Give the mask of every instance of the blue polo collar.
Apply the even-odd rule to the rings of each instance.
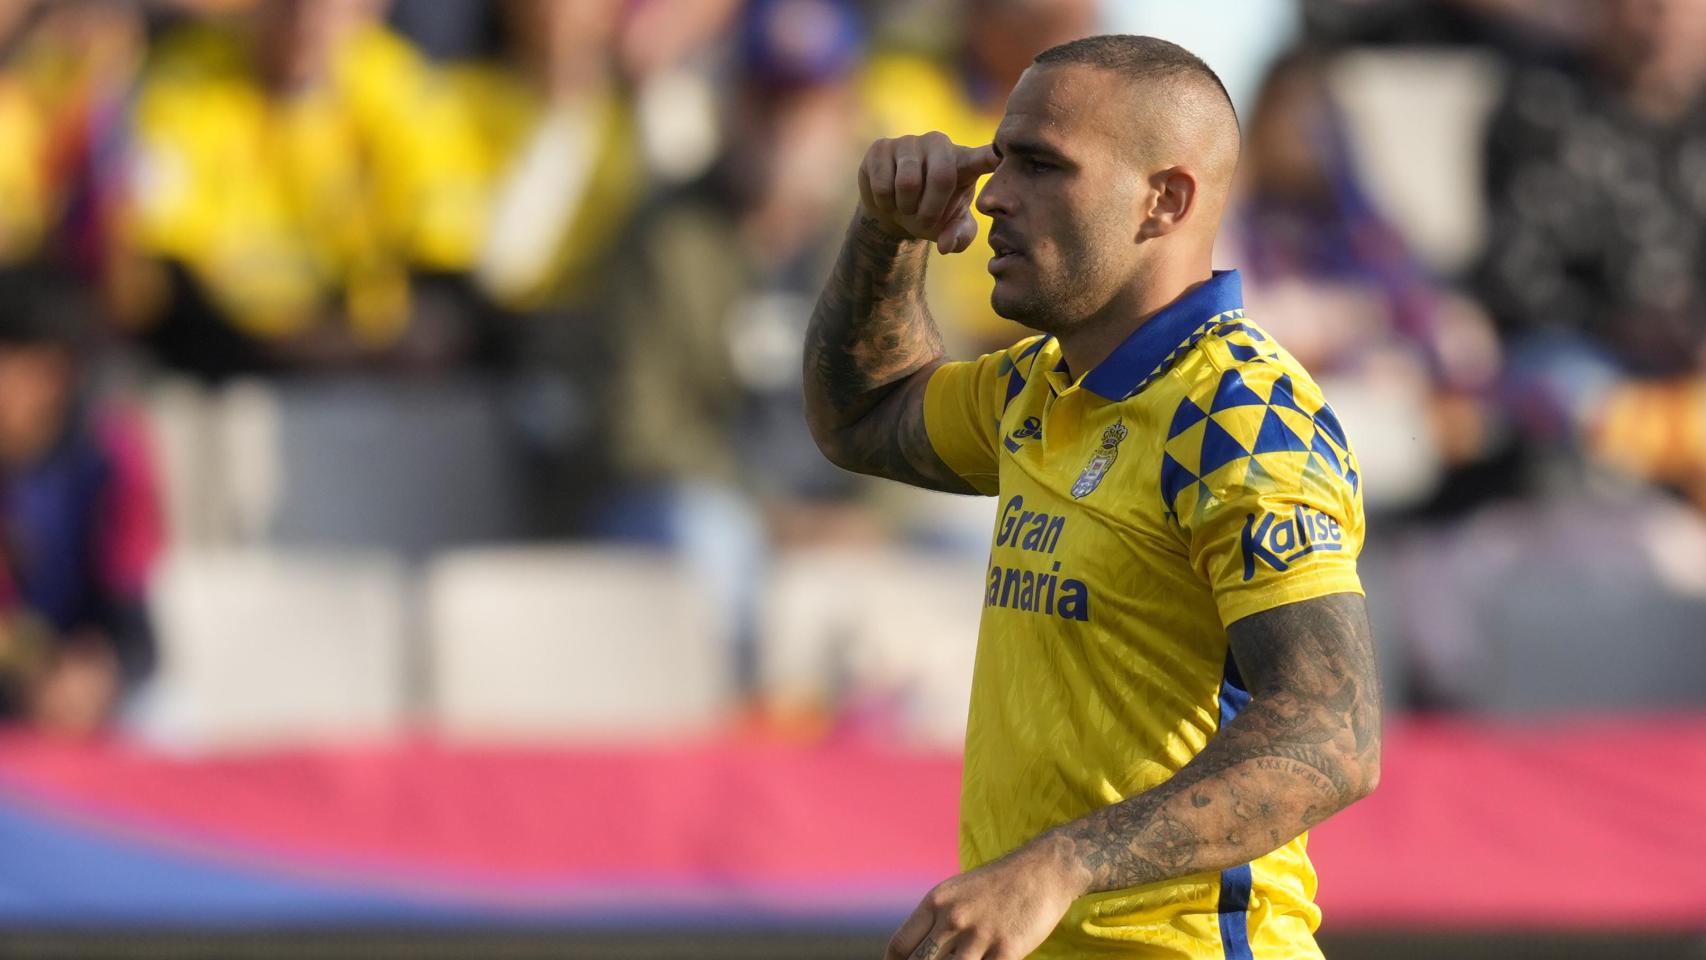
[[[1240,276],[1237,270],[1213,271],[1211,277],[1161,309],[1144,322],[1106,358],[1082,377],[1081,386],[1105,400],[1120,401],[1135,394],[1165,371],[1176,357],[1200,338],[1218,317],[1232,311],[1242,311],[1243,305]]]

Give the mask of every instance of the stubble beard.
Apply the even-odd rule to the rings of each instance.
[[[992,295],[992,307],[998,315],[1041,333],[1057,337],[1068,335],[1088,324],[1108,299],[1100,294],[1109,287],[1108,276],[1112,271],[1111,265],[1086,255],[1075,260],[1084,266],[1070,272],[1058,271],[1046,276],[1037,264],[1029,264],[1033,269],[1033,282],[1021,295],[1004,301],[998,294]]]
[[[1082,322],[1082,318],[1066,306],[1059,297],[1048,290],[1034,288],[1021,298],[1004,304],[998,298],[992,302],[995,312],[999,315],[1040,333],[1057,336],[1072,331]]]

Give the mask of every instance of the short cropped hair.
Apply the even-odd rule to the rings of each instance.
[[[1111,34],[1091,36],[1066,42],[1044,50],[1033,59],[1036,64],[1082,64],[1114,71],[1133,81],[1146,82],[1178,80],[1212,84],[1236,119],[1236,111],[1223,83],[1215,72],[1200,58],[1178,44],[1150,36]]]

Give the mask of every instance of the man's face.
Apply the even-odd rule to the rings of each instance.
[[[1625,70],[1643,68],[1682,88],[1691,89],[1698,86],[1706,57],[1706,7],[1697,0],[1617,0],[1604,5],[1601,12],[1605,19],[1596,35],[1603,54]]]
[[[17,463],[32,461],[49,447],[62,429],[71,397],[72,367],[69,355],[63,348],[47,345],[8,345],[0,348],[0,462]]]
[[[1147,188],[1136,158],[1139,147],[1119,136],[1131,126],[1118,118],[1118,111],[1131,109],[1125,82],[1112,72],[1073,63],[1030,67],[1015,87],[993,143],[1001,162],[978,196],[977,208],[994,219],[989,241],[996,255],[988,266],[996,281],[991,303],[996,313],[1046,333],[1068,333],[1100,310],[1133,278],[1138,265],[1139,191]]]

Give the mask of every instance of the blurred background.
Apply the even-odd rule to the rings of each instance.
[[[837,473],[811,447],[798,394],[802,334],[855,200],[853,169],[871,138],[941,129],[963,144],[988,142],[1014,80],[1042,47],[1097,31],[1159,34],[1200,53],[1225,79],[1247,131],[1241,185],[1218,259],[1243,270],[1249,310],[1315,372],[1360,449],[1371,531],[1363,562],[1389,710],[1385,777],[1379,793],[1313,834],[1331,956],[1706,957],[1706,344],[1706,0],[923,0],[0,0],[0,874],[0,951],[9,956],[877,956],[894,922],[954,867],[958,764],[993,501],[922,493]],[[931,264],[932,308],[956,356],[996,349],[1022,333],[990,313],[981,250]]]

